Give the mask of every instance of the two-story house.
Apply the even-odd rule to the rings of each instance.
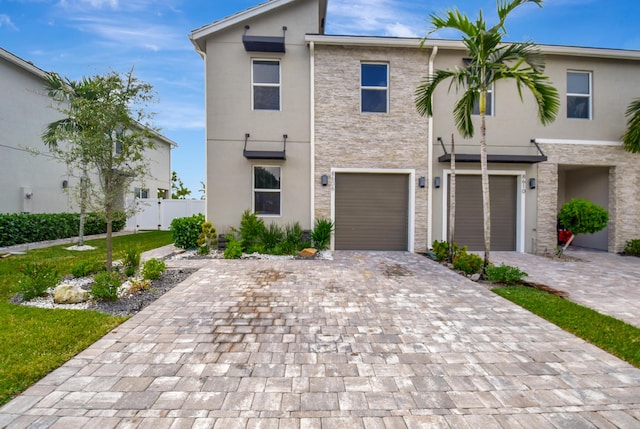
[[[326,0],[272,0],[193,31],[190,39],[205,61],[206,101],[207,217],[222,231],[238,224],[242,212],[248,208],[269,221],[281,223],[300,222],[303,228],[311,228],[315,218],[324,217],[335,221],[333,249],[353,249],[426,251],[434,240],[446,240],[452,134],[456,144],[456,242],[473,250],[482,250],[482,219],[478,138],[465,140],[456,132],[452,112],[457,96],[444,86],[436,92],[434,117],[424,118],[417,113],[414,103],[415,87],[433,70],[464,66],[465,50],[461,41],[428,39],[421,49],[420,39],[325,35]],[[627,240],[640,237],[640,156],[624,152],[619,139],[625,129],[624,112],[640,83],[640,51],[553,46],[540,46],[547,59],[547,73],[561,95],[561,111],[555,123],[545,127],[539,124],[534,100],[526,93],[522,101],[513,82],[498,82],[491,91],[487,128],[492,214],[492,245],[493,249],[543,253],[553,251],[556,245],[557,214],[562,204],[574,197],[587,198],[609,210],[611,220],[605,232],[577,238],[577,245],[616,252],[622,250]]]
[[[42,140],[42,134],[48,124],[61,118],[61,114],[53,107],[45,89],[46,72],[32,64],[5,50],[0,48],[0,137],[0,213],[49,213],[78,211],[78,207],[72,188],[79,186],[79,178],[69,170],[66,165],[53,157]],[[160,134],[154,133],[155,149],[147,151],[146,156],[149,166],[149,175],[143,180],[134,180],[127,195],[123,195],[123,199],[169,197],[171,186],[171,151],[178,144]]]

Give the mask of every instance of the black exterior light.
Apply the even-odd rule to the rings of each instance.
[[[529,188],[532,189],[536,189],[536,179],[534,178],[530,178],[529,181]]]
[[[424,176],[421,176],[418,181],[418,184],[420,188],[424,188],[426,184],[426,180]]]
[[[323,186],[327,186],[328,182],[328,176],[325,174],[321,176],[321,185]]]
[[[439,177],[435,177],[434,180],[434,187],[436,188],[440,188],[441,184],[441,178]]]

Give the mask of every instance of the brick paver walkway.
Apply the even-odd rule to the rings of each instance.
[[[640,258],[598,251],[592,251],[576,248],[569,248],[567,255],[580,259],[580,262],[563,262],[529,254],[513,252],[491,252],[491,260],[496,264],[503,263],[518,267],[529,274],[528,280],[547,285],[567,293],[570,300],[621,320],[640,328]]]
[[[75,428],[317,428],[636,428],[640,427],[640,371],[421,256],[407,253],[337,252],[335,261],[184,261],[182,265],[204,265],[196,274],[0,409],[0,427]]]

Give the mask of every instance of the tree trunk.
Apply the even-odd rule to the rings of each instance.
[[[453,262],[453,248],[455,240],[455,227],[456,205],[456,181],[455,148],[454,136],[452,133],[451,138],[451,174],[450,185],[449,230],[449,253],[448,258],[449,262]]]
[[[112,215],[107,215],[106,228],[107,226],[106,237],[106,265],[107,271],[111,272],[112,270],[113,261],[112,242]]]
[[[83,177],[80,180],[80,212],[79,229],[79,233],[78,246],[84,246],[84,234],[86,215],[87,182],[87,178]]]
[[[484,243],[485,249],[484,256],[483,273],[490,261],[490,255],[491,239],[490,241],[491,227],[490,196],[489,189],[489,180],[487,156],[485,111],[481,108],[481,127],[480,148],[480,152],[482,180],[483,206]]]

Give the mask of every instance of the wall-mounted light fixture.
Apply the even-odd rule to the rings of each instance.
[[[440,188],[441,184],[441,178],[438,176],[434,178],[434,187],[436,188]]]
[[[68,187],[68,182],[67,180],[63,180],[62,183],[62,188],[65,189]]]
[[[28,192],[30,193],[26,193],[25,196],[26,199],[31,199],[33,196],[33,192]]]
[[[529,181],[529,188],[532,189],[536,189],[536,179],[534,178],[530,178]]]
[[[426,180],[424,176],[420,176],[422,177],[419,177],[418,184],[420,188],[424,188],[426,184]]]
[[[325,174],[321,176],[321,185],[323,186],[327,186],[328,182],[328,176]]]

